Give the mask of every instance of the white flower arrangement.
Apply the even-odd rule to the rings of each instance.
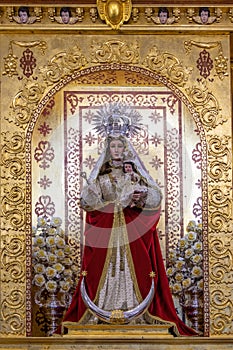
[[[187,226],[186,230],[187,232],[184,237],[179,240],[178,244],[176,249],[172,249],[169,253],[168,258],[168,263],[167,274],[169,281],[170,288],[173,295],[180,297],[184,296],[185,293],[192,291],[194,288],[202,293],[203,289],[202,249],[202,225],[194,221],[190,221]]]
[[[37,226],[32,228],[32,255],[33,277],[32,283],[40,290],[38,292],[34,299],[39,303],[39,299],[43,292],[48,293],[62,293],[65,301],[66,297],[75,286],[75,277],[77,274],[77,269],[72,260],[72,248],[66,243],[64,230],[61,228],[62,220],[58,217],[46,218],[42,217],[38,217]]]

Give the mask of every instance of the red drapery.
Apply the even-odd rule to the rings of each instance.
[[[185,336],[192,336],[197,335],[195,331],[185,325],[177,316],[169,286],[163,261],[159,242],[156,229],[160,214],[160,211],[157,212],[128,207],[123,210],[127,229],[129,244],[138,286],[143,300],[146,297],[151,287],[151,280],[150,273],[155,271],[155,296],[148,310],[150,316],[158,318],[162,320],[175,323],[180,335]],[[99,283],[105,262],[108,244],[113,224],[114,212],[114,205],[109,205],[100,211],[96,211],[88,212],[86,218],[85,245],[82,266],[82,270],[87,272],[85,279],[86,290],[91,300],[95,300]],[[79,322],[86,311],[86,307],[81,296],[80,290],[81,276],[70,306],[64,318],[63,322],[67,321],[72,322]]]

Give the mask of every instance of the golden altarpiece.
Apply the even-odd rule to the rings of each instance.
[[[60,2],[32,1],[26,5],[29,15],[24,22],[19,15],[20,2],[0,1],[1,77],[1,207],[0,255],[1,259],[0,290],[0,348],[72,349],[101,347],[106,348],[151,348],[153,343],[158,349],[195,348],[230,348],[233,336],[233,254],[232,179],[232,78],[231,71],[233,12],[231,5],[209,2],[207,23],[202,22],[199,11],[201,5],[197,0],[190,3],[169,1],[166,5],[169,15],[166,23],[160,22],[158,12],[161,5],[138,0],[87,0],[78,4],[69,0],[65,5],[69,10],[69,20],[63,20],[61,9],[65,6]],[[73,334],[59,338],[47,337],[35,298],[35,289],[33,285],[32,246],[32,232],[39,216],[47,215],[61,217],[67,242],[73,249],[73,262],[79,272],[82,250],[83,214],[79,207],[79,197],[83,181],[82,172],[89,173],[101,149],[101,139],[93,131],[92,116],[99,107],[108,102],[123,102],[135,107],[142,116],[143,130],[133,143],[154,178],[158,178],[164,197],[164,203],[159,230],[161,245],[166,265],[169,251],[185,233],[185,228],[190,220],[202,222],[203,256],[202,332],[200,337],[176,339],[123,327],[112,331],[100,326],[97,333],[88,328],[77,336]]]

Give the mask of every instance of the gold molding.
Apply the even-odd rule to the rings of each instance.
[[[2,85],[2,92],[8,81],[11,86],[12,103],[8,110],[4,111],[1,123],[2,154],[1,161],[1,247],[1,275],[1,300],[3,307],[1,311],[1,331],[3,335],[25,335],[27,331],[25,323],[26,307],[26,297],[29,307],[30,289],[30,187],[31,183],[30,162],[30,139],[36,119],[49,100],[60,88],[77,79],[79,84],[85,84],[84,77],[99,71],[126,70],[154,81],[172,88],[175,94],[186,103],[200,130],[200,138],[207,149],[203,152],[208,159],[203,159],[203,170],[207,184],[203,197],[208,207],[204,208],[207,222],[204,228],[206,234],[204,243],[209,253],[205,260],[206,268],[206,300],[210,302],[210,315],[206,310],[206,320],[210,316],[210,335],[233,334],[232,325],[233,317],[232,308],[232,238],[232,157],[231,151],[232,139],[232,131],[230,127],[230,116],[222,113],[223,105],[221,98],[225,92],[219,91],[215,85],[220,79],[222,84],[230,79],[227,74],[228,64],[219,74],[216,69],[217,81],[196,80],[195,67],[191,55],[184,56],[173,47],[164,49],[165,44],[161,42],[161,46],[150,43],[144,51],[144,38],[131,36],[127,39],[109,37],[105,39],[99,37],[92,38],[91,44],[75,45],[67,44],[68,48],[47,50],[49,57],[43,57],[37,81],[25,78],[20,85],[15,74],[10,74],[11,70],[6,71]],[[213,42],[204,43],[208,49],[220,49],[223,53],[222,42],[216,41],[213,35]],[[17,47],[26,47],[36,41],[29,40],[22,42],[9,40],[9,43],[16,43]],[[196,41],[192,41],[192,47],[203,48]],[[20,263],[18,264],[15,258],[16,252],[20,252]],[[180,46],[185,47],[181,37],[177,37]],[[47,46],[52,45],[48,38]]]
[[[101,20],[104,20],[107,24],[111,26],[111,28],[117,30],[122,24],[130,19],[132,9],[132,5],[131,0],[97,0],[97,7],[99,15]]]

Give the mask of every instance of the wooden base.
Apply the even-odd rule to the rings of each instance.
[[[170,325],[165,324],[157,325],[108,325],[104,324],[92,325],[87,325],[83,326],[76,323],[68,322],[64,322],[63,325],[64,333],[63,337],[73,337],[71,336],[79,337],[79,339],[89,337],[89,339],[93,338],[118,339],[128,338],[135,339],[150,339],[156,337],[167,338],[173,338],[173,335],[169,331]]]

